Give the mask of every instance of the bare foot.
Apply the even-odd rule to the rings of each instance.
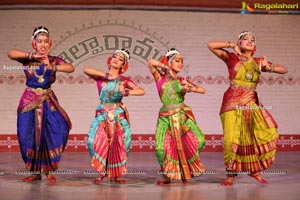
[[[51,183],[55,183],[56,182],[56,178],[50,173],[46,173],[46,176],[49,182],[50,181]]]
[[[255,174],[248,174],[249,176],[255,179],[259,182],[263,184],[268,184],[268,182],[261,177],[258,173],[253,173]]]
[[[102,180],[103,180],[104,176],[99,175],[98,178],[97,177],[94,181],[95,184],[101,184]]]
[[[118,183],[122,184],[126,182],[124,179],[114,178],[115,179],[110,179],[110,182],[115,181],[117,183]]]
[[[161,185],[170,184],[171,182],[169,178],[165,178],[156,182],[157,185]]]
[[[27,182],[31,182],[41,180],[41,175],[39,174],[35,175],[37,174],[35,174],[30,176],[22,179],[24,180],[22,181]]]
[[[233,185],[234,179],[233,177],[227,177],[227,179],[220,184],[223,186],[229,186]]]

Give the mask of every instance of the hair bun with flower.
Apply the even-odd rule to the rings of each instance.
[[[168,60],[172,57],[177,54],[180,54],[179,51],[178,51],[174,48],[170,48],[172,49],[169,49],[165,55],[166,56]]]
[[[163,57],[161,59],[161,63],[166,64],[164,65],[169,65],[171,61],[174,57],[175,55],[180,54],[180,52],[174,48],[172,48],[168,50],[167,51]]]
[[[130,59],[130,53],[128,49],[126,49],[122,48],[122,49],[116,51],[116,53],[123,53],[124,54],[126,58],[126,62],[128,62]]]

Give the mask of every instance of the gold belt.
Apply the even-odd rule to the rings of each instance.
[[[44,94],[45,94],[51,91],[51,88],[46,89],[40,88],[33,88],[27,87],[27,90],[32,91],[39,95]]]
[[[106,111],[108,111],[112,109],[116,108],[122,105],[123,104],[119,102],[117,103],[105,103],[101,102],[100,104],[104,107]]]
[[[180,103],[176,104],[164,105],[162,106],[167,110],[174,110],[175,109],[184,107],[184,103]]]
[[[252,85],[242,85],[231,82],[231,83],[230,87],[236,89],[240,88],[248,90],[252,89],[255,90],[256,88],[256,84]]]

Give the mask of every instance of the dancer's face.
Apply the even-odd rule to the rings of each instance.
[[[116,53],[115,52],[112,56],[111,62],[110,64],[111,66],[119,69],[120,68],[124,65],[126,60],[124,54],[123,54],[120,52]]]
[[[171,62],[171,66],[172,70],[176,72],[180,72],[183,68],[184,67],[183,62],[183,57],[181,55],[177,54],[173,60]]]
[[[239,45],[240,49],[245,51],[245,50],[249,51],[253,51],[255,47],[255,38],[251,35],[246,35],[240,40],[239,41]]]
[[[48,54],[51,46],[50,44],[50,40],[48,36],[49,35],[43,34],[39,34],[35,39],[34,41],[35,45],[35,49],[37,53],[41,55],[45,55]]]

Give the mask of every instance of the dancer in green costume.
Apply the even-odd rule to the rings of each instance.
[[[161,61],[150,59],[149,62],[149,68],[155,80],[160,99],[163,104],[159,112],[156,130],[156,154],[161,168],[161,172],[164,178],[156,183],[159,185],[168,184],[171,179],[178,179],[185,183],[194,176],[200,176],[205,170],[200,160],[200,156],[199,155],[205,143],[205,139],[203,134],[197,125],[195,118],[190,107],[184,104],[184,97],[187,92],[201,93],[205,93],[205,89],[195,85],[190,82],[185,78],[181,77],[177,77],[177,75],[183,68],[183,57],[176,49],[172,48],[166,54]]]

